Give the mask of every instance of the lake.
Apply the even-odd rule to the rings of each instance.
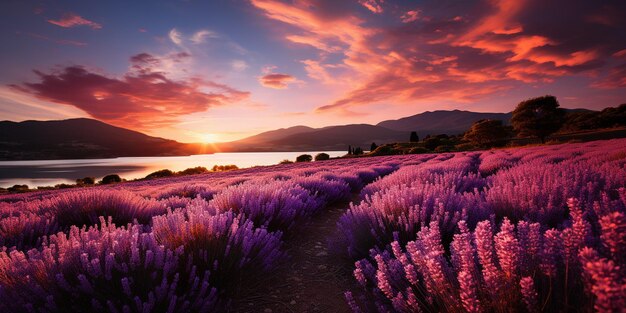
[[[163,169],[169,169],[173,171],[180,171],[191,167],[202,166],[209,169],[216,165],[228,165],[233,164],[241,168],[266,165],[274,165],[285,159],[294,161],[296,157],[302,154],[309,154],[313,156],[322,152],[317,151],[313,152],[262,152],[240,153],[220,153],[200,155],[164,157],[126,157],[102,159],[54,160],[6,161],[0,161],[0,187],[4,188],[19,184],[25,184],[30,187],[45,186],[51,186],[62,183],[75,183],[76,179],[90,176],[99,179],[108,174],[117,174],[126,179],[142,178],[155,171]],[[333,157],[343,156],[346,151],[321,151]]]

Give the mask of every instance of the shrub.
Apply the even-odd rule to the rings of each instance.
[[[304,155],[301,155],[296,158],[296,162],[309,162],[313,160],[312,156],[307,154],[302,154]]]
[[[215,215],[200,209],[188,209],[184,211],[179,210],[165,215],[154,217],[153,224],[153,233],[156,241],[172,251],[182,249],[185,255],[181,258],[182,264],[188,263],[193,264],[193,272],[207,273],[209,285],[217,287],[221,296],[233,296],[242,282],[254,278],[259,278],[262,273],[271,269],[279,260],[285,256],[280,250],[281,244],[281,232],[271,233],[262,228],[254,228],[252,222],[239,215],[229,212]]]
[[[446,145],[439,145],[441,146],[437,146],[434,151],[439,153],[444,152],[449,152],[454,151],[454,146]]]
[[[197,166],[199,167],[188,168],[182,171],[178,172],[178,174],[183,175],[190,175],[206,173],[208,172],[208,169],[205,167]]]
[[[420,154],[427,153],[431,152],[431,151],[425,148],[421,147],[414,147],[409,150],[409,154]]]
[[[29,189],[28,185],[23,184],[25,185],[15,185],[6,189],[10,192],[17,192],[17,193],[21,192],[25,192],[29,191]]]
[[[146,176],[145,179],[152,179],[157,178],[170,177],[174,175],[174,174],[175,173],[168,169],[164,169],[162,170],[156,171]]]
[[[68,229],[72,226],[94,225],[98,223],[100,216],[113,217],[118,223],[122,224],[131,223],[136,220],[140,223],[145,224],[149,223],[152,217],[166,212],[165,207],[157,201],[153,200],[147,200],[132,193],[126,191],[104,190],[91,189],[62,193],[55,197],[47,204],[41,207],[41,213],[50,214],[56,221],[62,229]]]
[[[122,182],[122,180],[120,176],[116,174],[112,174],[110,175],[104,176],[102,180],[101,179],[100,184],[109,184]]]
[[[330,159],[330,156],[328,154],[324,153],[320,153],[315,156],[315,161],[319,161],[328,160]]]
[[[81,179],[77,179],[76,182],[77,185],[94,185],[95,183],[95,177],[85,177]]]
[[[216,172],[219,171],[228,171],[240,169],[235,165],[214,165],[212,169],[212,171]]]
[[[256,227],[263,227],[271,231],[281,231],[285,233],[289,232],[298,224],[305,221],[320,208],[320,203],[306,190],[287,181],[269,181],[258,184],[250,183],[228,187],[214,197],[209,203],[214,207],[223,212],[230,211],[241,214],[253,222]]]
[[[23,312],[27,311],[46,312],[80,312],[169,311],[217,311],[220,306],[217,296],[217,290],[209,284],[210,271],[201,271],[182,262],[185,252],[181,249],[168,249],[156,241],[154,236],[139,225],[117,228],[109,222],[102,221],[101,226],[84,229],[73,227],[69,234],[60,233],[49,238],[41,250],[0,252],[0,310],[4,312]]]
[[[294,163],[294,162],[290,160],[285,159],[281,161],[280,160],[279,164],[290,164]]]
[[[424,147],[429,150],[435,150],[435,148],[441,144],[441,139],[438,137],[429,137],[428,139],[424,139]]]

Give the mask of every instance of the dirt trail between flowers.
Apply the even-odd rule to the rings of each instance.
[[[230,312],[244,313],[249,312],[274,313],[283,312],[305,313],[310,312],[331,312],[335,313],[351,312],[345,301],[344,292],[353,288],[352,270],[348,261],[336,257],[329,249],[329,241],[337,235],[337,222],[348,207],[348,203],[341,203],[327,208],[312,219],[311,223],[301,228],[301,231],[285,244],[289,259],[278,267],[276,271],[266,275],[263,280],[254,286],[247,286],[244,291],[246,295],[236,300],[233,304],[233,308]]]

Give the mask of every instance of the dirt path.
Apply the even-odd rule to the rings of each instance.
[[[299,313],[316,312],[351,313],[344,298],[344,292],[353,288],[351,268],[345,260],[338,259],[329,252],[329,240],[336,235],[337,228],[336,223],[348,206],[347,202],[328,208],[313,218],[312,222],[303,228],[300,233],[286,244],[287,251],[290,256],[289,260],[283,264],[272,274],[267,275],[267,279],[255,286],[248,286],[248,295],[241,298],[234,303],[232,312],[242,313],[249,312],[276,313],[281,312],[295,312]]]

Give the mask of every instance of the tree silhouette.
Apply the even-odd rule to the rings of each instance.
[[[419,137],[417,133],[418,132],[413,131],[412,133],[411,131],[410,138],[410,142],[419,142]]]
[[[495,146],[500,146],[506,143],[507,140],[510,136],[510,132],[508,128],[504,126],[502,120],[482,119],[483,120],[476,121],[466,133],[464,139],[469,141],[475,146],[488,148]]]
[[[329,160],[330,158],[330,156],[326,153],[320,153],[316,155],[314,159],[316,160],[314,161],[318,161]]]
[[[378,147],[378,145],[374,142],[372,142],[370,149],[370,151],[373,151],[377,149]]]
[[[301,155],[296,158],[296,162],[310,162],[314,159],[313,158],[311,155],[307,154],[304,154],[302,155]]]
[[[545,138],[559,129],[563,125],[565,116],[565,110],[559,108],[559,104],[555,96],[546,95],[541,97],[526,100],[519,103],[513,112],[511,122],[513,127],[520,137],[538,137],[545,144]]]

